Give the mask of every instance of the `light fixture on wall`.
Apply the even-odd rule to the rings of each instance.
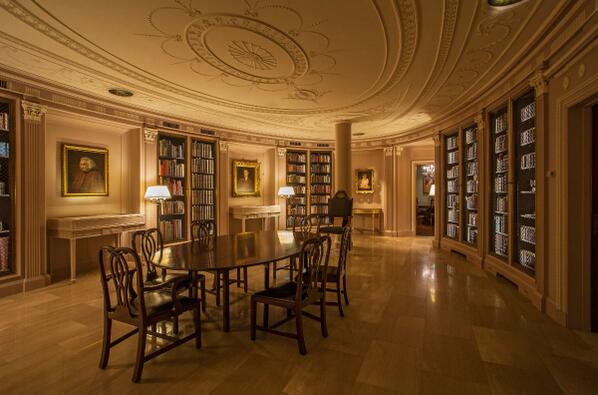
[[[435,184],[431,184],[429,192],[430,202],[433,207],[434,202],[435,192]]]
[[[146,200],[158,204],[158,209],[160,212],[161,204],[162,202],[171,199],[171,194],[167,186],[163,185],[156,185],[152,186],[148,186],[145,193],[144,198]]]

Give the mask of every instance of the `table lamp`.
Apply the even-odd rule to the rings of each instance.
[[[161,202],[165,201],[171,198],[170,192],[167,186],[163,185],[155,185],[153,186],[148,186],[144,198],[145,200],[156,203],[158,206],[158,210],[160,210],[160,206]]]
[[[294,188],[291,186],[283,186],[279,188],[278,192],[278,196],[288,201],[291,197],[295,195]],[[291,214],[294,215],[294,206],[295,205],[291,204]],[[287,226],[288,228],[288,224],[287,222]]]

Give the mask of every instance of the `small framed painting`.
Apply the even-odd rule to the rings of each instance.
[[[108,196],[108,150],[104,148],[100,148],[62,144],[62,195],[66,197],[87,196]]]
[[[233,197],[252,196],[260,196],[260,164],[256,161],[245,161],[233,160]]]
[[[367,194],[374,193],[374,169],[368,168],[370,169],[355,169],[355,190],[357,194]]]
[[[429,195],[431,187],[434,183],[434,181],[433,177],[427,174],[423,176],[423,184],[422,182],[423,187],[423,191],[422,191],[424,195]]]

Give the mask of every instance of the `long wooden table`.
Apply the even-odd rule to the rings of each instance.
[[[212,272],[223,276],[223,328],[226,333],[230,330],[230,302],[229,275],[231,270],[258,265],[265,265],[265,286],[269,288],[269,264],[284,259],[296,257],[300,252],[303,241],[312,236],[290,231],[261,231],[211,237],[203,241],[190,242],[166,247],[153,257],[152,263],[159,267],[172,270],[185,271],[195,274],[200,271]]]

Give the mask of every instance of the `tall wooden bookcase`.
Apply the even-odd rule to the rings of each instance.
[[[190,240],[191,223],[196,220],[214,220],[217,227],[217,187],[217,158],[216,141],[182,134],[165,132],[161,131],[158,136],[157,147],[157,163],[158,183],[169,187],[172,198],[161,204],[157,219],[158,227],[163,234],[165,243],[173,243]]]
[[[15,152],[14,147],[15,141],[14,114],[14,103],[0,98],[0,276],[14,273],[16,268],[14,266],[14,238],[16,235],[14,227],[15,219],[15,198],[14,193],[15,187]]]

